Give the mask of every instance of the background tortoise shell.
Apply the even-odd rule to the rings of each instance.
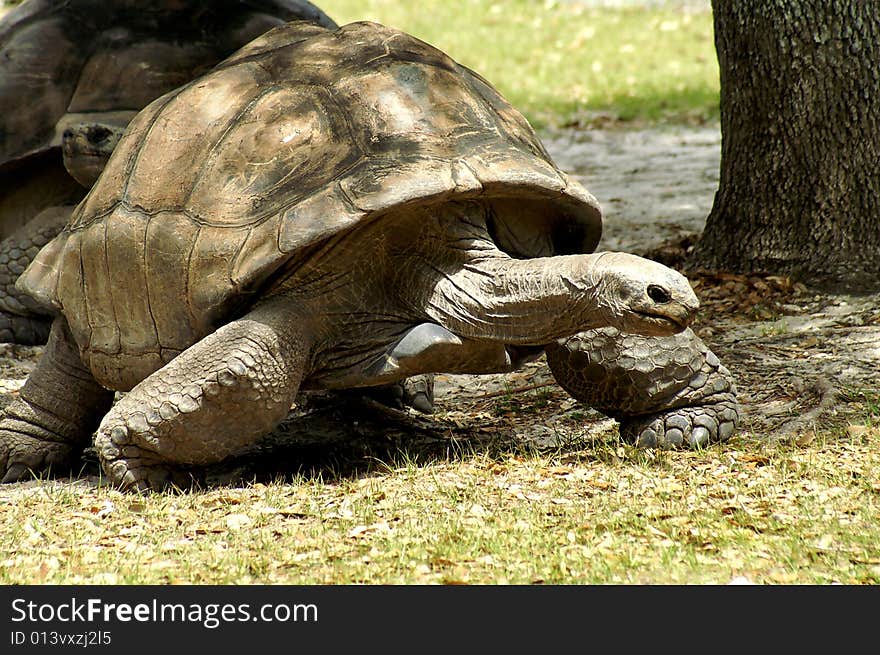
[[[333,21],[307,0],[123,0],[109,3],[104,0],[28,0],[8,13],[0,24],[0,170],[24,158],[59,146],[67,114],[74,122],[78,113],[121,111],[136,112],[157,97],[199,75],[249,40],[282,22],[303,18],[334,28]]]
[[[123,369],[136,382],[242,311],[304,252],[325,240],[410,205],[479,197],[516,217],[497,238],[511,254],[521,257],[593,251],[601,233],[601,212],[593,196],[556,168],[526,120],[480,77],[431,46],[407,34],[374,23],[354,23],[334,31],[304,22],[277,27],[248,44],[205,76],[153,102],[132,121],[92,191],[76,209],[67,228],[43,250],[18,283],[33,295],[63,312],[86,359],[99,379],[111,379]]]

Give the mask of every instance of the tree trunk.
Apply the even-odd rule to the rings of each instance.
[[[763,272],[789,275],[819,289],[880,292],[880,14],[875,3],[850,0],[712,0],[716,48],[720,66],[722,151],[720,184],[702,237],[696,246],[693,263],[704,267],[742,272]]]

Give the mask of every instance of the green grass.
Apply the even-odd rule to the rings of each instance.
[[[864,389],[847,387],[842,390],[840,394],[840,399],[844,402],[854,403],[858,407],[862,408],[864,415],[866,425],[870,427],[880,427],[880,390],[874,389]]]
[[[340,24],[358,20],[373,20],[402,29],[444,50],[456,60],[482,74],[537,127],[610,121],[630,122],[703,122],[717,119],[719,83],[710,12],[690,13],[674,9],[588,9],[574,3],[532,0],[429,0],[413,3],[390,0],[326,0],[318,4]]]
[[[414,3],[395,0],[324,0],[316,3],[339,24],[368,19],[407,31],[447,52],[456,60],[482,74],[537,127],[617,123],[699,123],[717,120],[719,91],[718,68],[713,42],[712,18],[709,12],[690,13],[679,9],[588,9],[575,3],[544,0],[423,0]],[[0,15],[16,3],[0,2]]]
[[[314,477],[142,498],[103,487],[44,483],[27,488],[0,488],[0,583],[186,583],[209,584],[289,583],[656,584],[725,584],[738,578],[772,584],[880,584],[880,430],[855,424],[839,433],[813,436],[808,445],[770,444],[742,436],[722,446],[695,452],[638,450],[620,443],[613,432],[593,443],[549,452],[473,448],[433,460],[403,451],[359,474],[328,480]]]

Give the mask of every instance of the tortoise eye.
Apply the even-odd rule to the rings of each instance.
[[[647,288],[647,294],[653,301],[659,304],[664,304],[670,302],[671,297],[668,291],[662,287],[657,285],[649,285]]]
[[[91,126],[87,131],[87,138],[90,143],[97,144],[105,140],[112,135],[112,131],[104,126],[97,125],[95,126]]]

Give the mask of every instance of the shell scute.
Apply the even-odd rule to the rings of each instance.
[[[212,225],[240,225],[252,223],[279,212],[279,204],[292,205],[314,193],[348,169],[364,155],[352,143],[347,117],[329,96],[327,89],[310,86],[290,88],[273,86],[249,103],[215,146],[199,173],[187,207]]]
[[[104,170],[93,187],[93,192],[87,195],[74,211],[68,224],[68,229],[73,230],[81,229],[96,220],[103,220],[119,203],[119,199],[103,190],[112,189],[124,189],[128,182],[129,175],[137,163],[140,147],[152,127],[156,115],[167,103],[172,96],[166,95],[154,101],[133,118],[113,152]]]
[[[164,303],[159,311],[168,315],[168,320],[181,319],[181,306],[187,304],[195,321],[190,328],[191,339],[197,339],[225,323],[231,312],[239,306],[242,300],[242,285],[234,282],[232,278],[237,258],[243,245],[251,234],[251,226],[238,227],[201,225],[196,240],[192,247],[187,268],[186,295],[178,291],[163,301],[171,301],[167,308]],[[272,263],[278,262],[280,258],[276,255]],[[248,277],[245,282],[252,280]]]
[[[284,253],[290,253],[353,227],[362,220],[366,212],[356,207],[339,182],[284,210],[279,222],[278,249]],[[239,277],[251,274],[249,263],[243,261],[244,266],[239,268]]]
[[[123,44],[116,47],[108,47],[98,51],[87,60],[79,76],[79,82],[68,106],[68,112],[98,112],[124,109],[139,110],[164,93],[190,81],[196,75],[207,70],[206,62],[219,60],[215,47],[206,43],[169,43],[152,37],[137,43],[135,35],[126,33]],[[137,78],[138,84],[132,84],[133,75]]]
[[[119,326],[113,302],[104,301],[112,295],[112,273],[109,263],[107,233],[107,222],[94,222],[83,232],[81,244],[81,260],[87,319],[91,336],[89,342],[92,347],[103,352],[116,353],[120,351]],[[116,236],[125,239],[131,238],[121,228],[125,225],[118,222],[113,227],[120,231]],[[138,262],[128,259],[127,266],[137,266]]]
[[[136,152],[135,175],[128,174],[122,197],[127,204],[143,208],[149,212],[161,210],[181,210],[186,206],[192,214],[192,206],[187,203],[191,194],[202,179],[202,168],[198,163],[206,157],[210,162],[212,150],[217,142],[221,141],[241,112],[241,105],[249,103],[259,92],[259,68],[250,66],[235,71],[229,70],[203,78],[179,91],[169,105],[174,110],[157,112]],[[116,201],[116,192],[99,181],[93,195]],[[210,220],[215,216],[202,216],[195,211],[195,217]]]
[[[55,122],[64,114],[77,83],[79,69],[86,56],[77,44],[69,39],[63,17],[55,17],[38,22],[29,22],[8,34],[0,44],[0,166],[47,149],[55,141]]]
[[[145,275],[148,285],[147,291],[150,306],[160,306],[164,299],[188,292],[187,287],[182,281],[186,281],[189,274],[189,254],[193,248],[199,233],[200,226],[182,214],[161,213],[153,216],[148,222],[145,238]],[[183,327],[193,323],[195,319],[187,302],[181,308],[185,320],[178,316],[171,316],[163,312],[151,312],[159,345],[164,349],[181,351],[190,345],[192,335]],[[132,332],[132,327],[126,325],[123,331],[127,333]]]

